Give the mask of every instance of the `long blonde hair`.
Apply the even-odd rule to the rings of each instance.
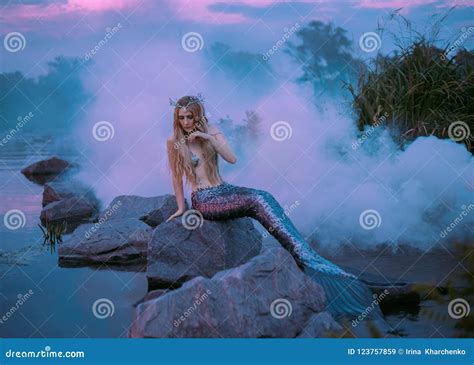
[[[178,100],[174,111],[173,124],[173,130],[172,143],[167,146],[170,164],[170,169],[174,176],[179,177],[185,176],[187,184],[191,183],[196,184],[196,177],[194,169],[192,165],[190,150],[186,143],[188,136],[181,126],[179,119],[179,114],[180,106],[186,106],[187,111],[192,112],[195,122],[193,131],[200,131],[204,133],[208,133],[208,122],[205,113],[204,105],[195,97],[191,96],[184,96]],[[219,174],[218,157],[217,152],[210,141],[197,138],[195,141],[199,143],[203,153],[202,158],[209,181],[213,186],[222,181]]]

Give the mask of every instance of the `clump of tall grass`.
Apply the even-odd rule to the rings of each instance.
[[[474,52],[465,49],[457,42],[455,47],[449,44],[441,48],[435,47],[436,42],[418,33],[408,45],[403,42],[395,42],[399,50],[390,56],[378,55],[373,62],[374,66],[360,73],[356,87],[351,84],[346,85],[352,96],[353,104],[357,117],[357,126],[362,132],[365,126],[377,126],[381,115],[388,115],[383,124],[401,145],[414,139],[419,136],[428,136],[433,135],[439,138],[451,138],[465,145],[474,154]],[[403,18],[409,28],[411,24]],[[432,33],[437,34],[436,29]]]

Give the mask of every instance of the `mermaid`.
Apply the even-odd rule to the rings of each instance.
[[[183,188],[183,175],[192,187],[191,198],[192,208],[200,212],[205,220],[221,220],[248,217],[255,219],[291,254],[299,268],[322,286],[326,294],[327,310],[336,318],[346,317],[351,318],[358,317],[370,307],[370,318],[382,318],[379,307],[373,305],[373,297],[369,288],[353,274],[349,273],[321,256],[312,249],[279,204],[272,194],[266,191],[247,187],[233,185],[223,180],[219,172],[218,155],[229,163],[235,164],[237,160],[225,137],[218,127],[207,123],[202,95],[197,96],[184,96],[177,101],[169,100],[174,107],[173,133],[167,141],[167,149],[172,177],[172,181],[178,208],[167,220],[168,221],[183,214],[186,210]]]

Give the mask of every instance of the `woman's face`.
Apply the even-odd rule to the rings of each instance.
[[[192,113],[184,108],[180,108],[179,111],[178,118],[181,126],[186,132],[190,132],[194,128],[194,124],[195,122],[193,113]]]

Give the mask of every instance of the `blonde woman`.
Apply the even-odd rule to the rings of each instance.
[[[236,163],[237,159],[222,133],[217,127],[209,125],[206,118],[202,97],[198,96],[184,96],[176,102],[171,100],[174,110],[173,133],[167,142],[167,149],[178,210],[169,217],[168,221],[185,213],[185,200],[183,190],[183,176],[192,187],[191,199],[192,208],[199,211],[204,219],[213,220],[233,219],[243,217],[250,217],[259,221],[268,232],[276,238],[279,242],[294,258],[298,266],[323,287],[326,293],[328,310],[336,317],[344,316],[357,317],[371,305],[373,298],[370,289],[353,275],[344,271],[336,265],[320,256],[310,247],[276,200],[269,192],[230,184],[224,181],[219,173],[218,155],[231,164]],[[380,309],[376,308],[370,314],[374,317],[381,317]]]

